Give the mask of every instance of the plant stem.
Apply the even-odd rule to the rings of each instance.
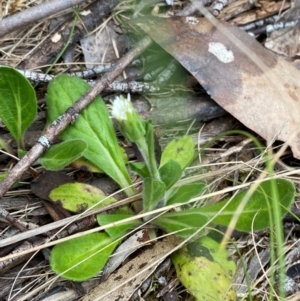
[[[158,169],[156,165],[155,156],[155,154],[150,151],[149,149],[145,139],[141,139],[135,142],[138,148],[141,153],[142,157],[143,157],[148,168],[152,177],[155,179],[160,180],[160,177]]]

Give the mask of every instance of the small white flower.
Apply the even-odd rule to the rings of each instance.
[[[120,97],[116,97],[113,103],[112,111],[111,113],[114,118],[118,120],[127,120],[128,116],[127,117],[127,113],[131,114],[134,110],[130,98],[130,94],[128,94],[127,98],[125,98],[121,95]]]
[[[126,139],[131,142],[135,142],[139,140],[144,138],[146,132],[145,127],[145,123],[135,110],[132,104],[130,99],[130,95],[128,93],[127,99],[122,96],[116,97],[113,103],[111,113],[112,117],[116,119],[119,125],[120,130]]]

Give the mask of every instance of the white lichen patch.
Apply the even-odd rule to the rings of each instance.
[[[57,43],[61,38],[61,34],[57,33],[56,33],[51,37],[51,41],[54,43]]]
[[[38,140],[38,142],[44,146],[44,147],[49,148],[50,148],[50,143],[48,139],[44,136],[41,136]]]
[[[80,12],[80,15],[86,16],[92,13],[90,10],[84,10]]]
[[[229,49],[223,44],[218,42],[210,42],[209,45],[208,51],[217,57],[221,62],[225,63],[229,63],[233,61],[234,61],[234,57],[233,52]]]
[[[190,24],[194,25],[200,22],[199,21],[196,17],[187,16],[186,19],[186,23],[190,23]]]

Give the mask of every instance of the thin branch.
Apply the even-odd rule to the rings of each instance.
[[[152,40],[147,36],[137,43],[135,47],[122,57],[116,65],[114,69],[107,73],[84,95],[71,107],[55,121],[47,127],[44,135],[38,139],[38,141],[29,151],[14,167],[7,176],[0,184],[0,199],[8,191],[15,181],[19,179],[22,175],[40,156],[50,145],[54,140],[71,122],[75,120],[77,115],[92,102],[94,98],[100,94],[116,77],[120,75],[126,66],[127,66],[151,44]],[[20,231],[26,231],[26,229],[3,208],[0,207],[0,215],[16,226]]]
[[[85,2],[87,0],[63,0],[65,1],[57,0],[51,0],[41,4],[37,6],[32,7],[23,11],[19,13],[15,14],[3,19],[0,23],[0,38],[14,31],[22,28],[23,29],[34,22],[41,20],[54,14],[70,8]]]
[[[166,74],[164,78],[163,75],[159,77],[159,82],[153,83],[132,81],[128,82],[114,82],[109,85],[104,91],[110,91],[128,93],[139,93],[156,92],[160,90],[160,87],[164,80],[169,80]],[[15,70],[17,71],[25,77],[30,81],[35,84],[43,83],[47,83],[54,79],[57,76],[34,71],[25,71],[21,69],[16,68]],[[94,70],[86,70],[86,71],[70,73],[70,76],[76,76],[81,77],[87,74],[88,76],[91,75]],[[91,86],[95,85],[97,81],[91,80],[86,80]],[[106,68],[99,68],[100,71],[104,72]],[[108,70],[110,70],[115,65],[112,65]],[[0,65],[0,67],[5,67],[4,65]]]

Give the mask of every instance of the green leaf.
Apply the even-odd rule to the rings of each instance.
[[[150,211],[154,209],[158,206],[161,201],[163,201],[164,195],[166,191],[166,188],[164,183],[158,180],[151,178],[146,178],[144,179],[143,188],[143,203],[144,211],[146,212]]]
[[[191,199],[199,195],[203,192],[206,187],[207,186],[203,183],[195,183],[191,184],[186,184],[179,187],[173,189],[171,195],[168,196],[167,201],[167,205],[169,205],[177,203],[183,203],[187,202]]]
[[[210,301],[222,300],[227,301],[232,301],[236,300],[236,293],[232,285],[232,278],[235,272],[235,267],[234,262],[228,260],[228,254],[225,249],[221,249],[219,244],[206,237],[185,246],[171,255],[171,258],[176,270],[177,276],[182,283],[187,289],[197,300],[201,301],[205,300]]]
[[[204,214],[199,213],[195,211],[192,215],[190,210],[183,210],[185,211],[167,213],[155,219],[152,223],[160,227],[166,231],[171,233],[178,231],[177,235],[183,237],[188,237],[197,231],[198,229],[206,224],[209,218]]]
[[[0,149],[2,149],[9,153],[10,152],[10,148],[9,145],[4,139],[0,138]]]
[[[253,229],[256,231],[264,229],[268,227],[270,223],[270,215],[272,211],[272,188],[271,181],[275,181],[279,195],[278,197],[281,207],[281,217],[283,217],[288,211],[294,199],[295,193],[295,187],[290,181],[283,179],[278,179],[274,180],[270,180],[262,182],[253,194],[240,215],[235,229],[248,232],[252,230],[252,222],[253,224]],[[247,189],[234,196],[232,200],[226,199],[216,204],[196,209],[199,213],[206,214],[208,217],[213,218],[213,222],[222,225],[228,225],[236,213],[237,208],[247,192]],[[221,209],[228,203],[225,209],[220,213]]]
[[[164,183],[166,186],[167,191],[170,188],[181,178],[182,174],[182,170],[180,164],[173,160],[169,160],[168,162],[161,167],[159,168],[159,172],[161,179]]]
[[[230,202],[229,204],[227,199],[217,204],[193,209],[188,209],[178,212],[173,212],[167,213],[153,221],[153,223],[165,229],[169,232],[190,227],[195,229],[201,227],[207,220],[211,219],[213,223],[228,226],[231,220],[236,213],[237,208],[245,195],[247,191],[243,191],[235,196]],[[253,224],[253,229],[256,231],[264,229],[268,227],[270,223],[269,215],[272,210],[271,188],[272,190],[271,180],[262,182],[249,201],[246,205],[241,214],[236,225],[236,229],[248,232],[252,230],[252,222]],[[295,193],[294,185],[289,181],[282,179],[276,179],[277,188],[279,193],[279,197],[281,208],[281,217],[283,217],[288,211],[294,199]],[[221,212],[221,210],[228,202],[226,209]],[[204,223],[203,216],[207,219]]]
[[[102,207],[111,204],[117,201],[112,197],[108,197],[99,189],[93,186],[87,184],[81,183],[66,183],[52,190],[49,196],[53,201],[61,203],[62,207],[70,211],[77,213],[83,212],[83,211],[92,206],[96,205],[96,208]]]
[[[39,161],[43,166],[45,168],[49,170],[58,170],[63,168],[67,166],[74,161],[81,157],[87,146],[86,141],[78,139],[73,139],[54,145],[48,150],[40,157]]]
[[[98,214],[97,216],[97,220],[99,225],[102,226],[119,221],[120,221],[127,218],[133,217],[134,215],[133,211],[128,208],[129,207],[124,207],[110,214]],[[105,231],[112,237],[115,238],[123,236],[127,231],[141,224],[141,221],[137,220],[132,220],[132,221],[106,229]]]
[[[37,103],[34,89],[28,80],[17,71],[11,68],[5,67],[1,67],[0,70],[0,117],[11,134],[16,140],[20,148],[24,149],[23,136],[26,130],[33,121],[37,111]]]
[[[184,136],[176,140],[171,141],[166,147],[162,154],[160,165],[160,167],[167,163],[169,160],[173,160],[178,162],[183,170],[190,164],[194,157],[195,153],[194,147],[196,147],[192,138],[188,136]]]
[[[150,177],[150,173],[145,163],[143,162],[132,162],[128,163],[128,167],[132,170],[131,171],[139,175],[144,178],[149,177]]]
[[[82,112],[73,125],[70,125],[61,135],[62,139],[66,141],[79,138],[85,140],[88,146],[83,156],[102,170],[118,183],[123,189],[131,184],[131,180],[127,171],[125,165],[117,140],[112,123],[109,117],[107,109],[103,101],[100,97],[96,97],[92,103]],[[72,77],[65,75],[60,75],[50,82],[48,87],[47,100],[49,121],[53,122],[81,97],[91,87],[84,81],[76,77]],[[128,188],[124,191],[131,196],[134,192],[133,188]]]
[[[64,242],[57,245],[52,249],[50,260],[51,266],[54,272],[60,275],[64,278],[74,281],[84,281],[96,275],[103,268],[109,257],[115,248],[117,243],[105,233],[93,233]]]
[[[73,162],[70,166],[76,169],[80,169],[91,172],[92,173],[104,173],[104,171],[102,170],[90,161],[83,157],[81,157]],[[122,154],[124,160],[124,164],[126,164],[128,161],[128,157],[124,149],[125,148],[119,147]]]
[[[146,124],[146,143],[148,152],[147,153],[147,157],[149,158],[144,158],[145,162],[149,162],[149,164],[148,168],[150,173],[152,177],[157,178],[158,178],[157,169],[157,165],[156,158],[155,153],[156,155],[156,148],[154,132],[154,128],[151,120],[148,120]],[[142,150],[140,148],[141,153],[143,154]]]
[[[222,246],[216,241],[208,236],[204,236],[188,244],[187,247],[190,256],[195,257],[205,256],[209,260],[216,262],[221,266],[231,280],[233,278],[236,272],[236,265],[233,259],[231,259],[226,249]]]
[[[23,149],[18,148],[17,152],[18,154],[18,158],[23,158],[27,153],[27,151]]]

